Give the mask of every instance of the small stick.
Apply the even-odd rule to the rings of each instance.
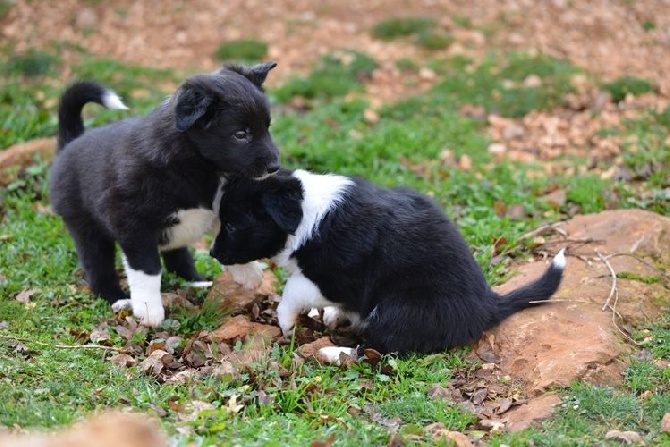
[[[616,292],[618,296],[617,282],[617,278],[616,273],[607,258],[597,251],[595,251],[598,256],[606,266],[609,269],[612,280],[612,283],[609,295],[606,301],[602,307],[602,311],[605,311],[610,306],[610,302],[612,297]]]
[[[0,338],[8,340],[12,340],[20,342],[32,343],[37,345],[59,349],[98,349],[107,351],[122,352],[126,352],[126,349],[117,347],[109,346],[87,344],[83,345],[75,345],[55,344],[51,344],[35,340],[12,336],[0,335]]]

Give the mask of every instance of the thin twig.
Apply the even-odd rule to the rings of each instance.
[[[580,300],[560,299],[551,299],[547,300],[539,300],[529,301],[529,304],[545,304],[571,302],[575,303],[590,304],[598,304],[591,301]]]
[[[617,282],[617,276],[611,264],[606,257],[599,252],[595,251],[598,256],[606,266],[609,270],[611,275],[612,281],[610,292],[608,297],[606,301],[602,307],[602,311],[605,311],[610,305],[611,298],[616,294],[618,295]]]
[[[602,308],[603,312],[609,307],[612,312],[612,323],[622,336],[632,343],[639,346],[640,344],[627,334],[624,330],[620,328],[616,321],[617,316],[618,317],[623,320],[623,318],[616,309],[618,302],[619,296],[617,284],[616,285],[617,279],[616,273],[608,259],[611,255],[605,256],[595,250],[596,253],[609,270],[612,280],[612,284],[608,298]],[[613,295],[614,296],[614,300],[613,304],[609,304]]]
[[[108,351],[121,352],[125,352],[127,349],[118,347],[108,346],[87,344],[83,345],[75,345],[55,344],[51,344],[35,340],[28,339],[14,336],[0,335],[0,338],[20,342],[30,343],[42,346],[54,348],[59,349],[98,349]]]

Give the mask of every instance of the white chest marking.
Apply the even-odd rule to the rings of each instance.
[[[164,251],[186,246],[190,245],[196,242],[206,233],[212,229],[218,217],[212,210],[202,209],[190,209],[186,210],[179,210],[172,216],[180,222],[176,225],[166,228],[164,234],[167,241],[165,244],[160,246],[160,250]]]

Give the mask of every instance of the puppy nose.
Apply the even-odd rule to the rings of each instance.
[[[268,174],[275,174],[280,168],[280,164],[276,163],[278,164],[275,164],[268,166],[267,170]]]

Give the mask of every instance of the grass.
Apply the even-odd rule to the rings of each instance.
[[[619,102],[625,99],[628,94],[637,95],[656,91],[656,88],[653,84],[646,80],[630,76],[624,76],[610,83],[605,83],[600,87],[612,95],[612,98],[615,102]]]
[[[453,42],[453,38],[446,30],[440,29],[433,18],[419,16],[417,17],[410,17],[394,18],[382,21],[373,26],[371,33],[373,37],[380,40],[389,41],[410,37],[417,46],[427,50],[439,50],[447,48]]]
[[[264,42],[256,40],[237,40],[222,43],[213,53],[214,58],[221,61],[241,61],[252,62],[261,61],[266,55],[268,51],[268,44]]]
[[[103,351],[58,346],[79,344],[103,319],[114,320],[106,303],[92,298],[82,284],[73,245],[60,219],[48,212],[48,164],[38,159],[0,194],[0,395],[7,396],[0,404],[0,426],[58,427],[105,407],[126,407],[150,412],[163,411],[162,425],[173,437],[174,445],[309,445],[315,440],[341,446],[389,444],[392,431],[397,429],[396,439],[409,445],[437,445],[426,426],[439,421],[448,429],[473,433],[476,418],[458,405],[429,397],[430,387],[448,386],[450,378],[465,368],[466,349],[426,357],[386,358],[384,371],[364,363],[343,369],[296,361],[293,346],[276,345],[235,375],[209,376],[182,384],[166,385],[143,373],[139,367],[120,368],[105,360]],[[362,53],[344,51],[326,56],[308,77],[294,78],[270,93],[274,101],[290,104],[297,95],[310,99],[312,108],[296,111],[284,105],[276,108],[272,131],[286,165],[366,177],[383,186],[408,186],[432,195],[455,220],[491,283],[499,283],[507,277],[510,258],[527,256],[529,246],[515,244],[518,237],[541,224],[566,218],[574,207],[581,213],[598,212],[607,206],[636,207],[645,199],[649,209],[668,212],[666,206],[641,197],[626,182],[613,182],[579,169],[574,176],[545,178],[540,166],[493,162],[487,150],[489,143],[484,122],[459,115],[458,108],[467,104],[510,117],[557,106],[571,89],[570,78],[580,71],[564,61],[549,58],[493,54],[479,65],[463,58],[433,61],[430,66],[442,80],[429,92],[382,108],[379,122],[372,124],[362,118],[368,104],[361,100],[344,99],[349,92],[361,90],[377,62]],[[654,362],[670,360],[670,322],[666,319],[635,330],[634,337],[642,343],[647,355],[632,362],[619,388],[596,387],[581,382],[559,392],[563,400],[558,413],[540,426],[512,434],[494,434],[485,440],[491,445],[618,445],[603,438],[610,428],[639,431],[650,446],[670,442],[670,436],[659,432],[660,417],[670,406],[669,375]],[[55,101],[62,86],[47,75],[24,85],[26,75],[13,73],[0,99],[1,147],[55,132]],[[135,114],[147,113],[179,81],[178,73],[122,65],[114,61],[85,57],[74,69],[76,75],[100,80],[120,92]],[[666,113],[652,114],[628,125],[621,131],[637,137],[637,149],[622,151],[632,170],[654,161],[665,167],[644,180],[651,190],[662,191],[667,185]],[[202,306],[200,312],[176,307],[164,329],[188,339],[201,331],[216,328],[221,317],[199,291],[191,298]],[[526,217],[519,220],[499,216],[494,207],[498,203],[525,205]],[[175,407],[202,401],[210,406],[192,421],[183,421]],[[94,108],[85,111],[88,127],[119,118],[119,114]],[[544,192],[562,188],[568,196],[567,204],[555,209],[540,198]],[[211,278],[221,269],[207,254],[196,253],[198,268]],[[451,150],[455,161],[467,155],[473,167],[465,170],[439,160],[446,148]],[[163,274],[163,290],[183,290],[183,282]],[[523,85],[530,74],[542,79],[538,86]],[[27,304],[15,299],[20,292],[33,291]],[[232,397],[243,406],[237,413],[228,410]],[[137,335],[137,343],[146,343],[152,333]],[[405,62],[407,70],[417,70],[420,64]],[[503,250],[510,254],[495,262],[494,256]],[[604,198],[616,192],[613,205]],[[123,343],[115,334],[110,343]]]
[[[344,50],[339,52],[326,55],[308,76],[297,76],[292,78],[285,84],[272,93],[279,102],[286,102],[297,95],[307,99],[330,99],[343,96],[352,91],[362,91],[365,80],[369,79],[377,65],[374,60],[362,52],[348,50]]]
[[[389,19],[378,23],[373,27],[371,33],[374,38],[387,41],[395,40],[399,38],[413,35],[428,31],[432,29],[436,26],[435,20],[429,17],[420,17],[405,17]]]

